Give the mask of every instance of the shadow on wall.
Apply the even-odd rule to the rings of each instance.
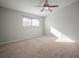
[[[58,39],[54,41],[57,42],[69,42],[74,43],[76,41],[74,41],[60,32],[54,28],[55,27],[50,26],[50,32],[55,35]]]

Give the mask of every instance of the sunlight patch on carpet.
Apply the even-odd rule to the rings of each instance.
[[[76,41],[74,41],[60,32],[51,26],[50,28],[50,32],[55,35],[58,39],[54,41],[57,42],[70,42],[74,43]]]

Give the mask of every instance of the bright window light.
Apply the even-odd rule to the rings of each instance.
[[[39,20],[37,19],[32,19],[32,26],[41,26],[39,24]]]
[[[31,26],[31,19],[30,18],[26,18],[24,17],[22,21],[24,21],[22,23],[24,27],[27,26]]]
[[[50,28],[50,32],[56,36],[57,37],[59,38],[55,41],[57,42],[72,42],[73,44],[74,41],[60,32],[51,26]]]
[[[24,16],[22,20],[22,24],[24,27],[33,26],[31,27],[36,26],[36,27],[40,26],[40,20],[38,19],[34,19],[25,17]]]

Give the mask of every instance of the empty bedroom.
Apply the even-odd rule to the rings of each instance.
[[[79,0],[0,0],[0,58],[78,58],[79,56]]]

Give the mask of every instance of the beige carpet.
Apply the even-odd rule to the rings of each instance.
[[[70,57],[68,58],[73,57],[79,57],[79,43],[66,43],[56,42],[54,41],[56,40],[51,37],[41,37],[39,38],[35,38],[21,41],[14,43],[9,44],[0,46],[0,57],[3,58],[21,58],[19,57],[24,58],[37,58],[35,57],[40,58],[59,58],[60,57],[62,58],[65,57],[63,58],[67,57],[65,58]]]

